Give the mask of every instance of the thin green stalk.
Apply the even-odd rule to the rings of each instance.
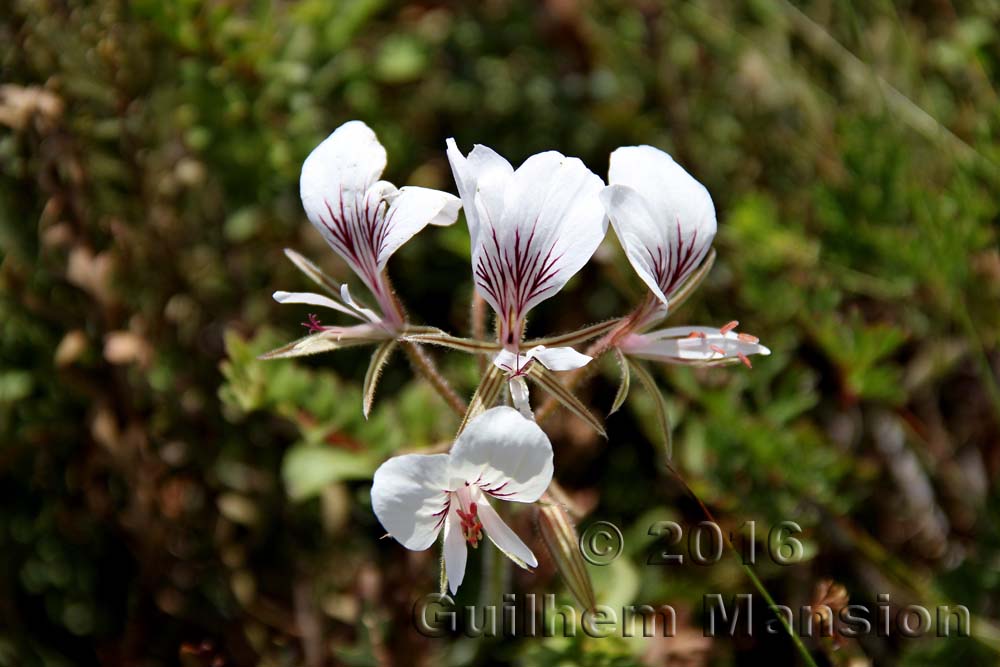
[[[766,588],[757,576],[752,567],[742,561],[741,553],[732,543],[728,536],[723,533],[723,541],[732,554],[740,559],[742,567],[758,591],[766,600],[770,608],[779,619],[787,634],[793,642],[805,663],[810,667],[817,667],[816,663],[810,653],[783,614],[778,612],[778,606]],[[709,521],[718,524],[714,516],[701,499],[687,483],[669,460],[665,463],[668,469],[699,506]]]
[[[418,344],[403,340],[402,346],[416,371],[429,382],[457,415],[461,416],[465,414],[467,406],[464,400],[453,390],[448,382],[437,370],[433,361]]]

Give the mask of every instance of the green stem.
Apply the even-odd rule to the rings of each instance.
[[[778,606],[773,599],[766,588],[757,576],[752,567],[747,564],[743,563],[742,567],[747,574],[760,594],[765,598],[770,608],[778,618],[788,635],[795,645],[806,664],[812,667],[817,667],[816,663],[807,649],[786,618],[784,614],[780,613]],[[739,554],[727,538],[726,541],[730,549],[739,557]]]
[[[757,590],[766,600],[770,608],[779,619],[787,634],[796,647],[806,665],[810,667],[817,667],[816,663],[812,656],[783,614],[779,612],[778,607],[774,600],[764,585],[757,576],[752,567],[742,561],[741,553],[733,544],[727,535],[723,534],[723,540],[728,549],[739,559],[744,570]],[[697,503],[709,521],[718,524],[714,516],[701,499],[687,483],[670,461],[668,459],[666,466],[686,491]]]
[[[457,415],[461,416],[465,415],[467,408],[465,401],[453,390],[447,380],[438,371],[433,360],[417,343],[403,341],[402,346],[416,371],[429,382]]]

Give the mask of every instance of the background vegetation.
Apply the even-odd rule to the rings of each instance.
[[[349,274],[308,225],[297,196],[297,173],[310,148],[345,119],[362,118],[388,147],[390,180],[454,190],[443,151],[445,137],[490,145],[515,161],[554,147],[606,174],[608,153],[620,144],[651,143],[669,151],[708,187],[719,211],[718,261],[708,281],[672,322],[718,324],[737,318],[775,351],[752,369],[655,369],[673,416],[675,464],[726,527],[794,520],[804,527],[808,559],[791,567],[759,562],[758,572],[779,603],[807,605],[826,578],[843,585],[852,602],[873,606],[878,592],[891,594],[892,605],[961,603],[973,610],[975,639],[866,637],[834,649],[830,640],[807,642],[819,665],[996,665],[1000,590],[1000,349],[998,217],[1000,5],[986,0],[919,2],[576,0],[394,3],[383,0],[224,1],[10,0],[0,13],[0,665],[141,664],[229,665],[508,664],[795,664],[796,653],[786,638],[706,639],[699,616],[703,594],[753,592],[735,558],[711,567],[646,566],[651,520],[702,521],[702,513],[660,463],[652,401],[640,391],[609,421],[607,443],[563,412],[545,424],[556,446],[558,479],[591,519],[612,520],[625,529],[628,556],[593,572],[602,602],[670,604],[683,611],[679,637],[669,641],[426,639],[414,633],[409,617],[413,599],[436,588],[437,555],[407,553],[383,534],[369,507],[369,474],[391,452],[433,445],[450,437],[457,420],[399,357],[390,364],[371,421],[361,418],[359,385],[368,358],[352,351],[305,360],[258,362],[255,354],[299,335],[306,310],[272,303],[271,291],[308,287],[280,251],[293,246],[345,279]],[[415,319],[466,334],[470,294],[466,229],[428,229],[395,256],[389,270]],[[612,238],[582,275],[535,314],[531,334],[556,332],[625,312],[642,290]],[[462,393],[472,393],[479,368],[459,355],[434,353]],[[536,575],[513,578],[514,591],[564,592],[546,555]],[[603,415],[614,397],[618,375],[612,362],[583,395]],[[476,601],[477,564],[458,602]],[[532,535],[531,517],[524,513],[517,530]]]

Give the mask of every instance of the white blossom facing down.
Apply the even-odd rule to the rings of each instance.
[[[713,365],[738,360],[750,367],[749,356],[757,354],[767,356],[771,351],[760,343],[756,337],[735,331],[736,321],[718,329],[707,327],[676,327],[640,334],[630,334],[619,345],[623,352],[634,357],[676,364],[695,365]]]
[[[644,307],[635,327],[640,331],[667,317],[671,298],[707,256],[717,229],[715,208],[708,190],[664,152],[650,146],[632,146],[618,148],[611,155],[608,186],[601,192],[600,197],[618,237],[633,268],[651,291],[656,300]],[[714,365],[739,360],[750,368],[749,356],[756,354],[766,355],[771,353],[753,336],[735,331],[736,321],[721,327],[675,327],[644,333],[631,333],[618,342],[617,347],[626,354],[634,357],[677,364]]]
[[[551,481],[553,472],[552,449],[548,438],[538,425],[509,407],[496,407],[471,420],[456,441],[450,453],[431,455],[411,454],[390,458],[375,471],[371,493],[373,510],[386,531],[408,550],[428,549],[443,531],[445,568],[450,590],[456,592],[464,577],[468,544],[476,548],[484,535],[499,549],[522,567],[533,568],[538,561],[524,542],[505,524],[490,503],[491,499],[525,503],[537,502]]]
[[[351,121],[341,126],[315,148],[303,164],[300,180],[300,194],[308,218],[335,252],[342,257],[368,288],[378,303],[382,313],[376,316],[385,328],[398,329],[403,322],[383,275],[387,261],[398,248],[428,224],[449,225],[456,220],[461,201],[451,194],[421,187],[405,187],[398,189],[390,183],[379,180],[386,165],[386,152],[373,131],[361,121]],[[349,304],[349,293],[341,297],[349,313],[370,320],[369,310]],[[324,303],[328,307],[343,311],[340,307]]]
[[[505,348],[517,353],[527,313],[534,306],[557,293],[594,253],[606,234],[607,220],[598,197],[604,182],[579,161],[554,151],[544,152],[530,157],[516,170],[503,158],[487,147],[476,145],[467,157],[462,155],[453,139],[449,139],[447,152],[466,214],[471,238],[472,266],[476,289],[499,316],[500,340]]]
[[[702,261],[708,252],[716,231],[716,216],[712,199],[705,187],[689,174],[666,153],[650,146],[631,146],[618,148],[611,154],[608,185],[601,193],[600,198],[632,266],[651,291],[663,304],[667,304],[670,296]]]

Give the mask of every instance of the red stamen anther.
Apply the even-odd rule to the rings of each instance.
[[[755,336],[749,334],[743,333],[738,333],[738,339],[743,342],[754,344],[759,343],[759,338]]]
[[[726,353],[724,349],[716,345],[711,345],[710,344],[709,349],[714,352],[724,356],[726,355]]]
[[[748,367],[748,368],[752,369],[752,365],[749,359],[746,355],[739,351],[737,354],[742,363]]]
[[[707,338],[706,334],[702,332],[698,331],[692,331],[687,337],[688,339],[699,338],[703,339]]]
[[[738,326],[739,322],[734,320],[728,323],[721,328],[720,331],[723,335],[727,334]]]

